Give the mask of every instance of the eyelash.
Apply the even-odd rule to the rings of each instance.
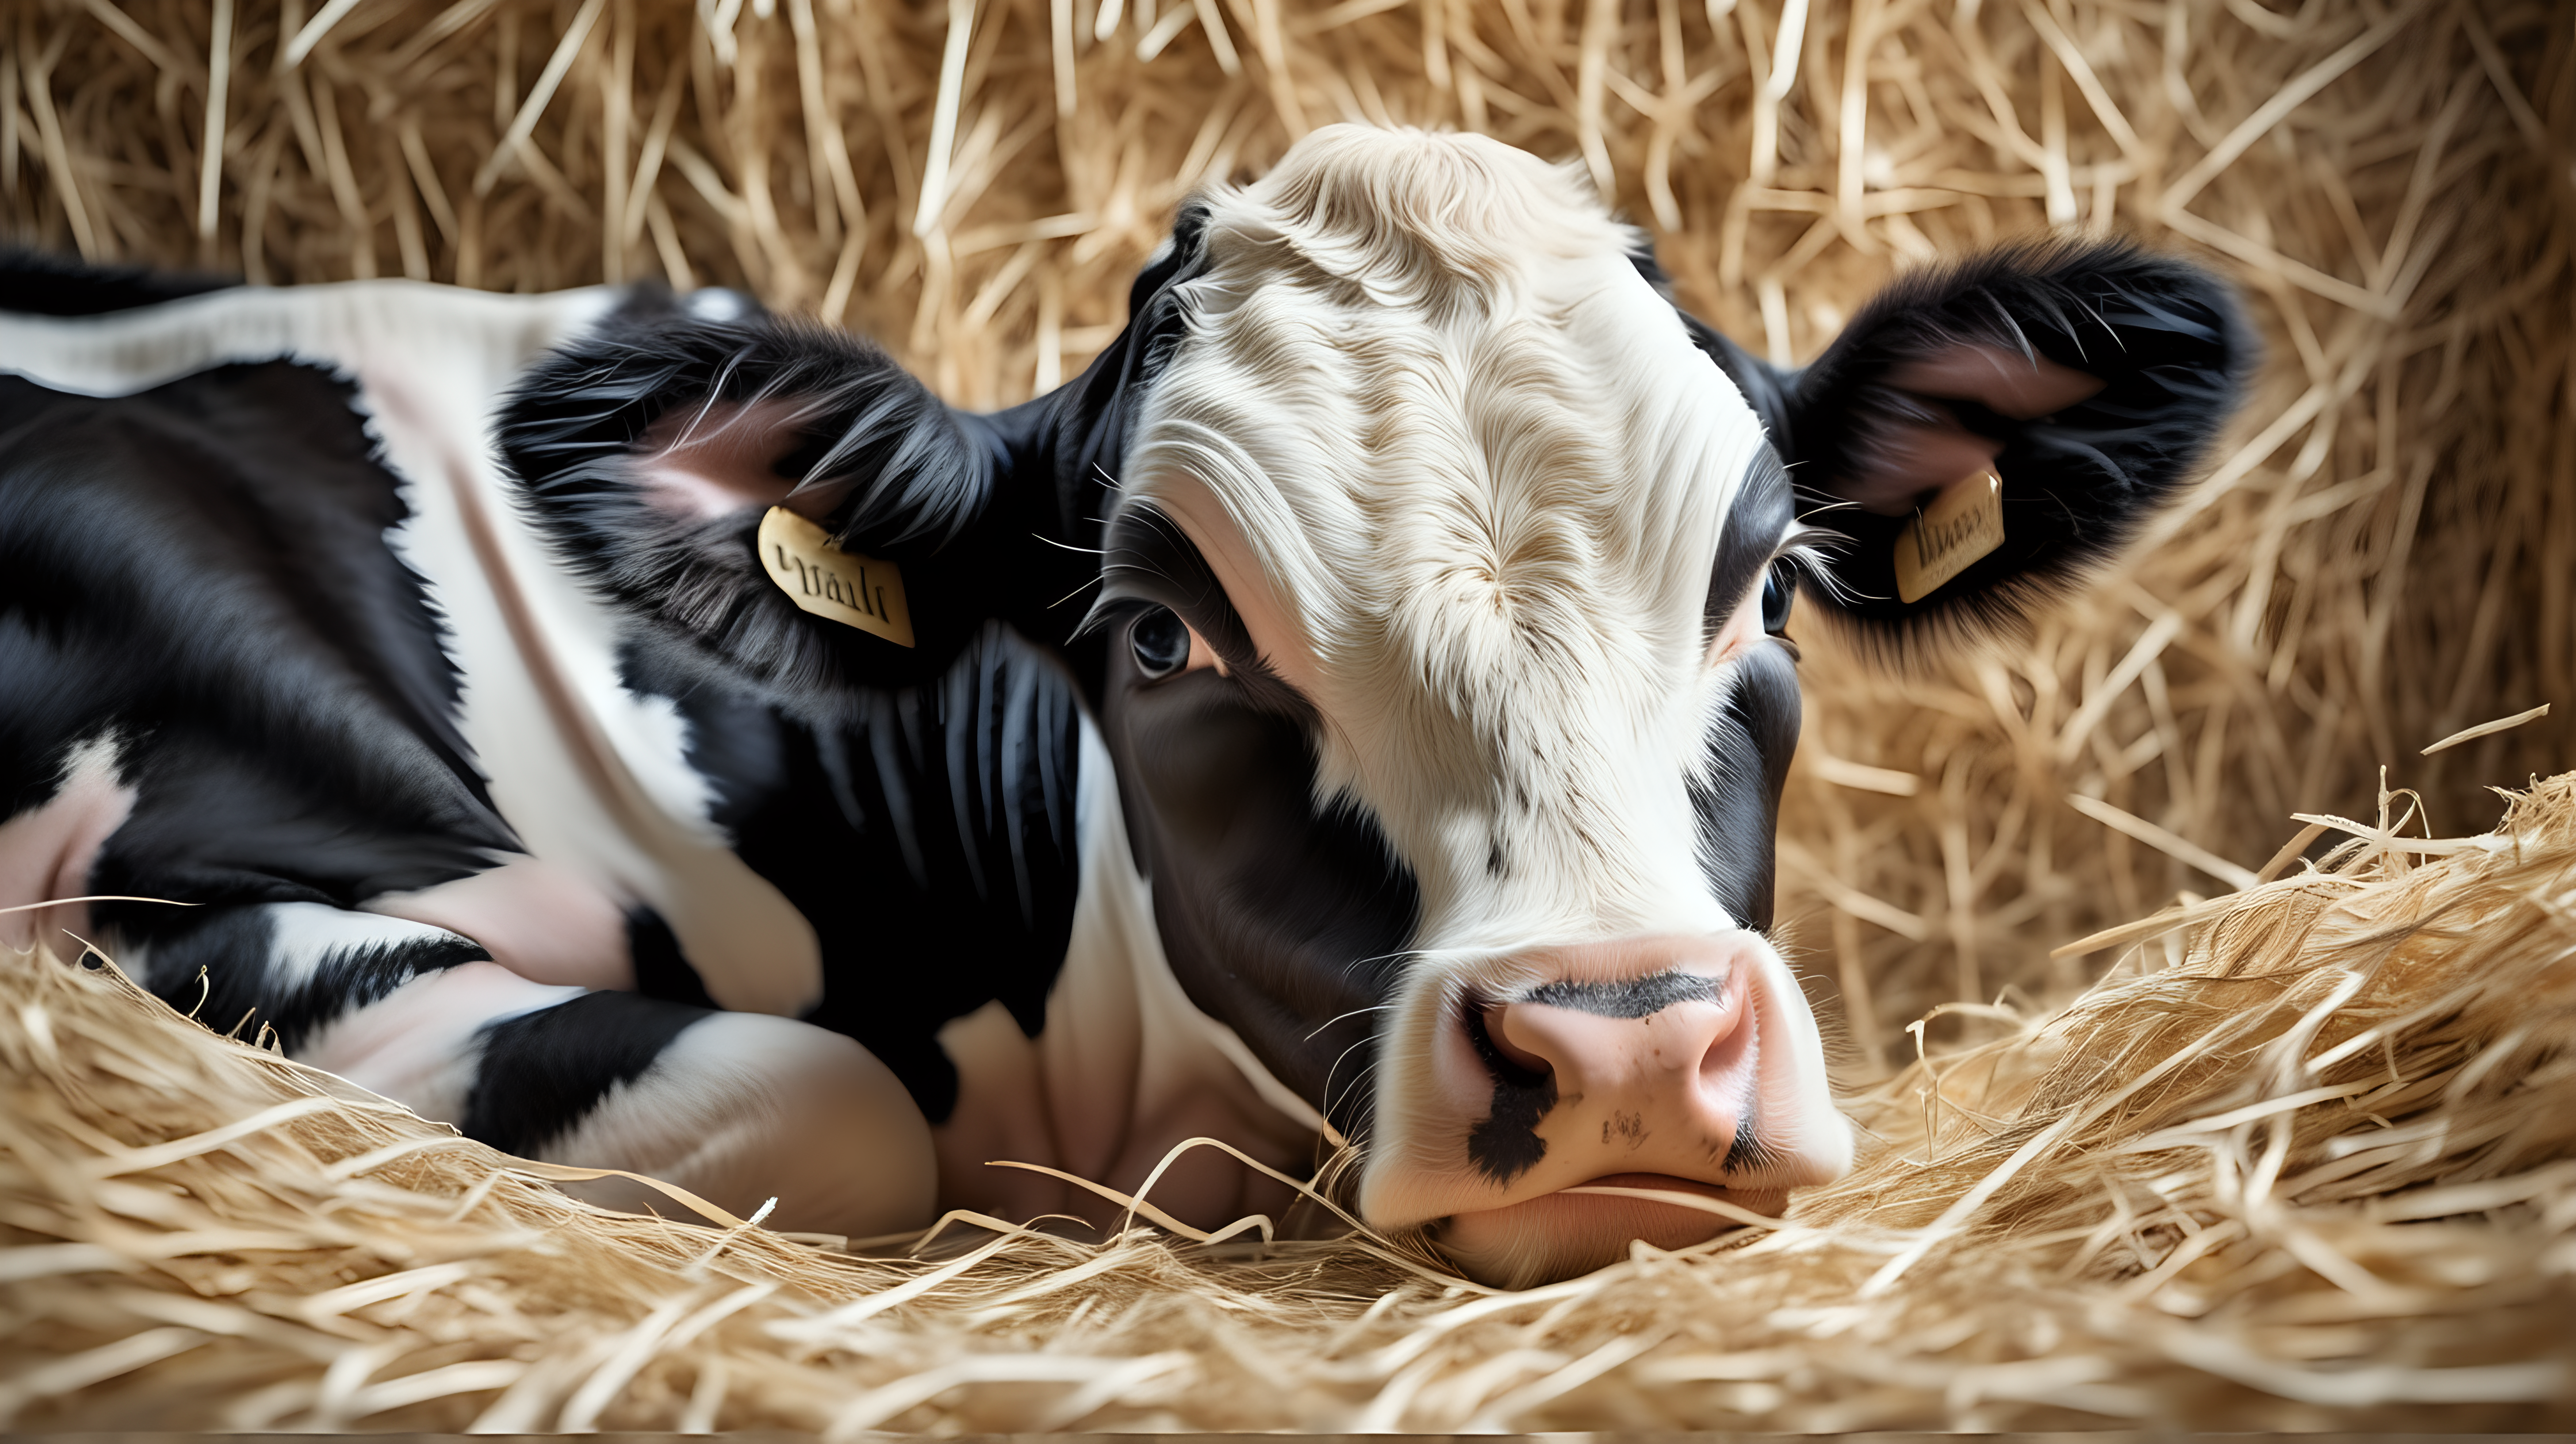
[[[1077,639],[1120,629],[1143,610],[1164,604],[1145,598],[1131,596],[1103,595],[1094,604],[1072,635]]]

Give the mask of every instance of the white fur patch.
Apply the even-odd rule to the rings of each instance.
[[[88,877],[100,849],[131,812],[136,793],[117,781],[120,740],[112,733],[81,741],[67,756],[54,797],[0,824],[0,909],[88,894]],[[43,939],[65,954],[76,953],[91,933],[87,904],[69,903],[57,907],[0,913],[0,945],[23,952]]]
[[[263,911],[273,930],[266,987],[277,993],[308,984],[327,959],[371,949],[457,937],[445,930],[398,918],[341,909],[320,903],[298,902],[267,905]]]

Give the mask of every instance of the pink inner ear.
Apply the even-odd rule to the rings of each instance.
[[[1968,343],[1892,368],[1885,383],[1925,399],[1929,411],[1946,413],[1939,400],[1970,400],[2016,420],[2031,420],[2075,404],[2101,391],[2104,381],[2042,358],[2027,358],[1998,347]],[[1909,422],[1890,426],[1873,435],[1855,476],[1839,478],[1838,492],[1861,509],[1878,515],[1901,516],[1913,510],[1925,495],[1993,466],[2000,445],[1959,426],[1943,413],[1940,423]]]
[[[1993,466],[2000,444],[1954,425],[1905,424],[1886,428],[1870,436],[1856,475],[1836,478],[1835,492],[1862,510],[1887,517],[1911,514],[1933,492]]]
[[[1958,345],[1892,369],[1886,379],[1890,385],[1925,396],[1974,401],[2017,420],[2031,420],[2071,406],[2099,392],[2105,383],[2094,376],[2036,357],[2026,357],[1991,345]]]
[[[677,406],[646,433],[645,450],[633,470],[650,505],[683,517],[713,519],[744,510],[783,505],[811,519],[821,520],[848,494],[851,483],[845,481],[809,489],[790,497],[796,481],[778,474],[774,464],[797,446],[801,436],[792,423],[795,407],[784,401]]]

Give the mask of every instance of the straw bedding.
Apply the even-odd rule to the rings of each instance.
[[[2119,1421],[2298,1429],[2361,1416],[2382,1425],[2524,1427],[2568,1420],[2576,1252],[2576,773],[2540,783],[2484,838],[2423,840],[2407,804],[2351,833],[2318,867],[2132,929],[2180,951],[2123,968],[2054,1018],[2019,1020],[2010,1037],[1915,1064],[1853,1103],[1876,1148],[1849,1180],[1805,1197],[1787,1223],[1519,1294],[1455,1284],[1378,1240],[1197,1246],[1145,1223],[1101,1245],[1006,1232],[946,1262],[859,1259],[715,1215],[716,1228],[588,1209],[481,1145],[179,1017],[114,974],[32,957],[3,962],[0,1256],[13,1375],[0,1386],[0,1419],[22,1426],[407,1427],[1019,1431],[1043,1429],[2040,1428]]]
[[[1150,1226],[1103,1245],[953,1230],[922,1258],[860,1258],[764,1231],[597,1214],[498,1156],[171,1015],[104,971],[0,961],[0,1423],[30,1427],[1416,1428],[2532,1425],[2569,1423],[2576,1174],[2567,953],[2576,938],[2576,780],[2537,782],[2499,816],[2484,783],[2522,784],[2576,759],[2576,274],[2576,25],[2538,0],[2164,0],[1182,0],[962,0],[907,8],[871,0],[23,0],[0,9],[0,210],[11,238],[105,259],[224,269],[274,283],[393,273],[522,290],[649,276],[738,286],[877,334],[961,404],[1003,404],[1070,376],[1119,323],[1126,279],[1190,186],[1256,173],[1300,128],[1343,117],[1477,127],[1586,167],[1655,238],[1687,304],[1784,363],[1812,355],[1874,284],[1933,255],[2051,226],[2135,234],[2236,275],[2272,351],[2214,473],[2129,561],[2013,639],[1887,669],[1802,620],[1809,725],[1781,821],[1783,933],[1843,1040],[1837,1067],[1871,1148],[1857,1175],[1703,1257],[1643,1256],[1594,1279],[1493,1299],[1374,1242],[1194,1245]],[[2419,756],[2426,743],[2555,701],[2556,711]]]

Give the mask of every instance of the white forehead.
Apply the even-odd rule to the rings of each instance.
[[[1260,183],[1209,198],[1205,271],[1182,290],[1189,326],[1142,412],[1121,504],[1202,488],[1231,520],[1324,668],[1375,655],[1412,621],[1452,635],[1461,627],[1525,632],[1611,612],[1656,631],[1697,626],[1717,539],[1737,487],[1766,438],[1748,405],[1628,259],[1644,240],[1610,216],[1582,177],[1486,138],[1335,126],[1310,134]]]
[[[1266,647],[1317,704],[1317,790],[1368,807],[1422,885],[1426,939],[1658,928],[1688,932],[1724,925],[1701,875],[1685,780],[1707,780],[1709,727],[1727,692],[1727,669],[1707,665],[1710,575],[1730,508],[1766,440],[1749,406],[1629,260],[1642,238],[1613,220],[1579,177],[1482,138],[1336,127],[1307,137],[1259,184],[1211,198],[1204,271],[1181,290],[1187,328],[1142,408],[1120,503],[1156,502],[1247,563],[1267,597],[1234,597],[1277,621]]]

